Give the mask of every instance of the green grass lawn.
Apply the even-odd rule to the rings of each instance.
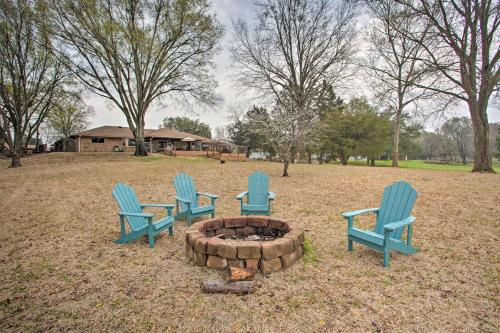
[[[403,168],[434,170],[457,171],[471,171],[473,167],[473,163],[468,163],[465,165],[455,162],[451,162],[448,164],[444,164],[434,163],[422,160],[408,160],[406,161],[399,161],[399,166]],[[387,160],[378,160],[375,162],[377,167],[390,167],[392,162],[393,161]],[[361,160],[356,161],[354,160],[350,160],[348,165],[359,165],[366,166],[366,160]],[[493,162],[494,170],[500,170],[500,162],[496,160]]]

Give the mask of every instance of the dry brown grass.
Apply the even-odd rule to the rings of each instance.
[[[200,332],[312,332],[352,331],[423,332],[435,331],[496,332],[500,324],[499,279],[500,175],[485,175],[460,172],[446,172],[403,169],[306,165],[291,165],[289,178],[280,177],[281,165],[276,163],[250,162],[244,163],[182,158],[149,158],[147,162],[125,155],[81,155],[52,154],[25,159],[23,169],[6,169],[7,161],[0,161],[0,331],[32,331],[123,332],[127,331]],[[184,255],[184,222],[176,223],[174,238],[160,236],[153,251],[143,239],[124,246],[115,245],[112,240],[119,236],[118,209],[111,195],[112,186],[119,181],[131,184],[143,202],[173,202],[174,189],[171,185],[174,175],[184,170],[193,176],[200,190],[219,194],[218,216],[239,214],[235,195],[246,187],[246,176],[258,168],[271,175],[271,187],[277,194],[274,216],[303,222],[318,258],[317,262],[297,264],[285,271],[257,279],[261,285],[256,294],[245,296],[202,294],[199,287],[202,281],[217,276],[217,272],[187,265]],[[392,255],[390,268],[382,268],[382,255],[357,244],[353,253],[346,252],[346,224],[339,214],[344,211],[377,205],[384,186],[398,179],[405,179],[414,185],[420,194],[414,212],[418,219],[414,231],[414,243],[421,251],[414,256]]]

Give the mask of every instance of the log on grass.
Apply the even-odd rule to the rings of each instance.
[[[227,293],[240,294],[238,295],[245,294],[249,294],[255,292],[256,286],[254,281],[242,281],[230,282],[222,280],[208,280],[203,283],[202,287],[202,291],[206,293]]]
[[[240,281],[253,280],[255,277],[256,273],[257,273],[255,269],[249,268],[232,267],[228,266],[227,270],[225,271],[224,278],[228,281]]]

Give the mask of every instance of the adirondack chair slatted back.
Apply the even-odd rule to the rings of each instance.
[[[248,177],[248,205],[267,205],[268,203],[269,180],[269,176],[262,172],[257,171],[252,174]]]
[[[193,178],[185,173],[180,173],[175,177],[174,182],[174,188],[175,186],[177,196],[187,200],[191,200],[191,208],[195,208],[198,207],[198,202],[196,194],[196,188],[194,183]],[[182,212],[183,211],[187,210],[187,204],[181,203]]]
[[[133,213],[142,213],[142,209],[133,189],[129,186],[123,183],[119,183],[115,185],[112,193],[120,208],[122,212]],[[140,217],[132,217],[128,216],[126,218],[132,230],[138,230],[148,223],[144,218]]]
[[[399,181],[385,188],[384,191],[377,220],[374,231],[375,233],[384,234],[384,225],[390,223],[399,221],[409,217],[418,195],[416,191],[411,185],[404,181]],[[395,230],[392,237],[396,239],[400,239],[403,232],[404,228]]]

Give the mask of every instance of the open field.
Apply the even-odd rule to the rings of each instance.
[[[152,156],[142,160],[123,154],[50,154],[23,159],[23,169],[7,169],[8,161],[0,159],[0,332],[151,332],[363,332],[497,332],[500,326],[500,175],[424,170],[300,164],[290,166],[290,178],[281,177],[282,165],[278,163],[254,162],[228,162],[221,164],[214,160]],[[246,178],[253,170],[263,170],[271,176],[271,189],[278,194],[272,214],[280,218],[300,221],[306,228],[317,259],[299,263],[282,272],[258,277],[260,287],[255,294],[246,296],[202,294],[200,288],[201,281],[219,276],[215,271],[187,265],[184,254],[185,221],[177,222],[173,239],[165,235],[158,238],[153,251],[143,239],[120,247],[111,241],[119,236],[118,208],[110,192],[116,182],[123,181],[134,187],[141,201],[150,203],[173,202],[173,178],[180,170],[192,174],[199,190],[219,194],[217,209],[218,216],[236,215],[240,211],[235,195],[246,188]],[[384,186],[401,178],[413,184],[420,194],[413,214],[417,217],[413,238],[420,252],[410,257],[393,253],[390,268],[382,268],[382,255],[357,244],[353,253],[346,252],[346,224],[339,213],[353,209],[377,206]],[[370,216],[360,222],[367,227],[374,220]]]
[[[423,160],[404,160],[399,162],[399,166],[402,168],[406,168],[428,170],[457,171],[461,171],[470,172],[473,168],[473,163],[467,163],[466,165],[462,165],[462,163],[454,162],[448,164],[444,164],[437,163],[427,162]],[[376,160],[376,167],[390,167],[393,161],[387,160]],[[348,165],[366,166],[366,160],[362,161],[350,160]],[[500,162],[497,160],[493,160],[493,168],[499,172],[500,172]]]

